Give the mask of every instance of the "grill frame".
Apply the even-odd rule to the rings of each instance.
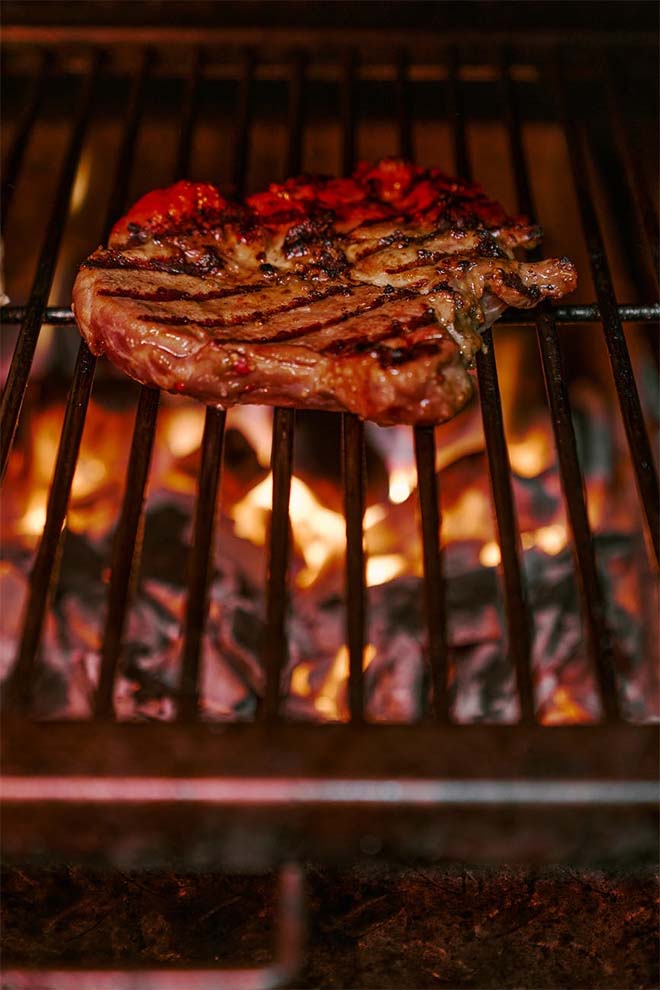
[[[494,780],[540,781],[549,773],[556,782],[585,784],[582,797],[567,814],[565,801],[543,802],[544,815],[571,823],[575,839],[570,856],[578,856],[586,807],[602,818],[602,798],[590,799],[588,783],[604,787],[616,777],[623,790],[613,797],[600,851],[605,856],[621,840],[619,808],[635,814],[646,830],[655,819],[649,786],[657,777],[653,727],[629,727],[622,722],[615,676],[615,657],[606,624],[556,325],[602,318],[621,406],[650,534],[657,555],[657,481],[621,326],[623,321],[651,321],[660,317],[660,303],[617,304],[586,172],[582,129],[570,116],[568,71],[556,50],[557,37],[528,37],[544,69],[547,56],[559,114],[569,141],[573,179],[581,195],[582,220],[599,299],[591,305],[548,307],[501,322],[536,324],[590,650],[602,701],[603,726],[547,730],[535,725],[528,613],[521,574],[520,549],[491,333],[487,334],[488,351],[479,355],[478,372],[491,481],[503,561],[503,586],[508,640],[521,703],[521,725],[489,726],[483,737],[471,727],[450,725],[446,627],[433,430],[415,430],[427,608],[432,734],[420,726],[389,728],[363,725],[362,659],[366,614],[362,528],[365,483],[363,427],[353,416],[343,416],[343,462],[347,540],[346,585],[350,726],[284,726],[280,713],[281,672],[285,663],[288,553],[288,513],[295,415],[291,410],[276,410],[273,433],[273,507],[269,546],[264,695],[255,726],[196,727],[201,627],[206,608],[216,497],[221,477],[224,413],[207,410],[191,560],[178,719],[187,724],[150,727],[127,754],[125,738],[138,738],[132,727],[111,725],[113,681],[122,648],[122,633],[139,564],[143,505],[158,412],[158,392],[141,388],[125,492],[115,540],[101,674],[92,723],[49,726],[47,733],[28,719],[32,680],[96,364],[84,341],[80,345],[48,503],[46,523],[35,561],[21,643],[8,694],[8,706],[16,715],[4,719],[6,781],[62,775],[62,767],[82,786],[76,806],[99,825],[104,807],[84,788],[86,740],[101,730],[111,751],[123,754],[124,764],[103,763],[107,780],[144,776],[141,747],[175,755],[172,742],[193,731],[209,738],[211,765],[217,767],[235,751],[237,737],[256,760],[241,772],[256,788],[237,803],[250,815],[260,784],[285,766],[304,779],[398,782],[427,781],[464,782],[465,765],[456,755],[473,746]],[[12,27],[6,33],[6,42],[20,44],[86,43],[91,56],[33,288],[26,307],[3,307],[3,320],[22,324],[3,407],[4,467],[14,433],[41,323],[70,324],[70,311],[46,307],[62,227],[93,103],[94,84],[103,67],[103,47],[126,40],[146,48],[134,79],[104,231],[125,208],[132,159],[143,107],[144,83],[154,66],[153,46],[163,42],[196,46],[195,68],[188,81],[173,179],[186,175],[199,89],[212,43],[248,44],[242,57],[235,137],[234,182],[240,190],[249,153],[251,94],[257,60],[253,33],[101,29]],[[300,171],[305,113],[305,84],[308,59],[319,38],[313,31],[282,34],[293,54],[288,58],[289,88],[287,174]],[[493,63],[507,123],[519,208],[534,214],[520,128],[521,124],[507,39],[499,36]],[[445,66],[456,170],[470,177],[459,46],[483,40],[477,33],[454,39],[439,60]],[[355,157],[356,88],[360,47],[371,44],[371,33],[347,47],[341,32],[343,161],[346,171]],[[19,125],[2,194],[7,207],[48,75],[53,69],[53,56],[46,51]],[[394,60],[400,152],[413,154],[409,53],[418,36],[405,37]],[[639,177],[640,157],[624,144],[625,175],[651,246],[655,217]],[[446,799],[439,792],[425,810],[436,823],[452,809],[485,815],[482,805]],[[398,833],[381,814],[393,802],[372,788],[367,817],[384,837]],[[378,756],[344,769],[330,754],[340,746],[362,753],[378,737]],[[324,855],[322,817],[328,801],[321,797],[301,804],[314,810],[314,855]],[[632,774],[621,767],[614,774],[600,752],[605,740],[627,754]],[[539,810],[535,799],[515,802],[514,835]],[[497,817],[488,805],[494,839],[481,850],[498,858]],[[415,808],[412,791],[403,787],[394,804],[405,811]],[[564,855],[549,837],[540,858]],[[21,801],[9,790],[8,808],[20,815]],[[584,36],[587,44],[616,46],[614,40]],[[505,788],[492,806],[506,816]],[[617,89],[609,77],[609,102],[617,106]],[[431,855],[452,854],[446,839]],[[623,133],[628,125],[619,111],[614,126]],[[219,822],[231,802],[217,800]],[[393,840],[391,854],[405,854],[405,845]],[[57,752],[63,761],[59,773],[48,754]],[[281,792],[280,810],[286,815],[290,798]],[[513,740],[526,760],[512,759]],[[307,757],[293,758],[299,746],[309,748]],[[43,810],[54,808],[44,789]],[[261,745],[273,759],[258,760]],[[424,759],[429,746],[439,762]],[[213,855],[222,856],[220,836]],[[645,43],[631,34],[628,43]]]

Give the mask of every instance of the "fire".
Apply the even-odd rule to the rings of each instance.
[[[366,437],[386,468],[385,485],[368,487],[369,502],[364,513],[365,574],[367,587],[379,589],[401,578],[423,576],[413,436],[409,428],[384,429],[367,426]],[[459,550],[460,565],[466,569],[495,568],[501,564],[478,409],[437,430],[437,459],[442,522],[441,539],[451,565],[452,551]],[[124,487],[135,410],[110,408],[91,398],[72,487],[66,526],[94,542],[108,537],[116,523]],[[313,604],[319,594],[331,597],[343,589],[346,523],[333,480],[292,475],[289,510],[293,547],[291,575],[296,589]],[[271,515],[273,480],[270,470],[272,411],[263,407],[242,407],[229,411],[227,425],[245,438],[245,452],[234,434],[223,467],[222,526],[229,522],[241,554],[246,557],[245,541],[259,548],[267,543]],[[550,425],[535,418],[526,431],[508,443],[523,550],[557,557],[569,544]],[[46,517],[48,495],[61,432],[63,405],[58,404],[31,411],[30,422],[10,460],[3,510],[5,538],[22,552],[36,548]],[[164,395],[159,415],[147,496],[170,494],[192,510],[197,489],[205,415],[204,406]],[[319,719],[335,721],[347,719],[348,648],[337,644],[342,634],[339,620],[337,638],[321,650],[327,661],[306,657],[291,672],[290,694]],[[556,685],[541,719],[548,725],[590,722],[577,687]],[[610,505],[607,475],[602,472],[586,476],[592,522],[602,520],[605,505]],[[94,637],[85,638],[84,620],[74,634],[91,652],[98,648]],[[371,643],[364,650],[363,666],[366,671],[376,655],[377,646]],[[165,600],[163,610],[179,621],[181,608]],[[376,625],[370,631],[380,650],[386,650]],[[387,601],[387,590],[372,595],[373,602]],[[402,582],[393,598],[416,586]],[[161,591],[156,584],[150,595],[156,601]]]
[[[349,715],[346,696],[346,691],[349,673],[349,652],[346,645],[342,645],[335,655],[321,684],[316,689],[316,693],[313,698],[313,705],[316,712],[326,721],[346,721]],[[301,698],[307,698],[315,694],[311,683],[314,672],[318,669],[315,662],[302,662],[294,669],[291,679],[291,692]],[[372,644],[366,644],[363,655],[363,671],[366,671],[376,655],[376,647]]]
[[[564,686],[557,686],[542,717],[543,725],[585,724],[593,721],[593,717],[570,693]]]
[[[396,505],[405,502],[415,489],[417,485],[417,473],[414,464],[407,467],[401,467],[393,469],[390,475],[389,482],[389,500]]]
[[[343,516],[321,505],[310,489],[301,479],[293,476],[291,480],[291,489],[289,511],[294,541],[304,560],[305,566],[296,576],[296,582],[299,588],[309,588],[332,559],[338,559],[343,555],[345,544],[345,524]],[[272,497],[272,473],[229,510],[234,522],[236,535],[259,545],[266,543]]]
[[[550,556],[556,556],[566,547],[568,538],[567,529],[563,524],[557,523],[534,530],[521,532],[521,541],[523,550],[528,550],[537,547]],[[494,541],[489,541],[482,546],[479,555],[479,561],[485,567],[497,567],[501,561],[501,555],[499,545]]]
[[[525,436],[517,440],[510,440],[508,444],[509,457],[512,469],[516,475],[526,478],[535,478],[552,465],[554,454],[552,438],[549,428],[538,425],[531,428]]]

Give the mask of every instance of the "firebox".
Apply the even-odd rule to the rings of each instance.
[[[403,862],[513,863],[653,861],[657,852],[658,700],[657,258],[656,47],[648,31],[518,29],[404,25],[395,38],[365,23],[352,29],[315,21],[309,26],[167,25],[61,17],[26,24],[18,8],[4,33],[6,151],[1,193],[5,253],[2,436],[4,561],[1,565],[4,759],[2,780],[5,852],[10,861],[280,873],[281,910],[276,961],[264,970],[8,971],[5,986],[147,987],[276,986],[293,978],[302,937],[302,862],[342,863],[368,856]],[[183,177],[212,181],[238,195],[300,171],[346,173],[357,160],[398,154],[481,182],[498,199],[544,225],[546,253],[566,253],[579,267],[579,292],[561,305],[505,317],[486,333],[476,364],[478,401],[441,428],[379,428],[346,414],[211,409],[131,383],[91,354],[76,332],[69,298],[76,267],[138,195]]]

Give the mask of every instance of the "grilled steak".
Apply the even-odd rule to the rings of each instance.
[[[521,218],[510,217],[476,186],[391,158],[372,166],[362,165],[348,179],[295,178],[237,204],[226,200],[214,186],[184,182],[143,197],[113,229],[107,249],[100,248],[81,266],[74,288],[74,308],[80,329],[95,354],[105,354],[134,379],[171,391],[191,395],[211,405],[258,403],[350,411],[381,424],[442,422],[460,411],[473,393],[472,361],[480,343],[479,331],[490,325],[507,306],[530,307],[545,298],[559,298],[576,286],[575,268],[567,258],[528,263],[515,260],[513,249],[537,245],[541,232]]]

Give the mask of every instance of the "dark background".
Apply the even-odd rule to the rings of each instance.
[[[257,26],[288,27],[329,27],[382,28],[386,31],[409,28],[429,30],[544,30],[559,31],[567,27],[592,31],[625,30],[657,32],[660,7],[656,2],[594,0],[590,2],[541,2],[499,2],[495,0],[474,0],[470,2],[449,2],[385,0],[324,0],[272,0],[241,0],[237,2],[208,2],[172,0],[102,0],[14,2],[10,0],[2,5],[4,24],[76,25],[81,24],[108,25],[212,26],[243,27]]]

